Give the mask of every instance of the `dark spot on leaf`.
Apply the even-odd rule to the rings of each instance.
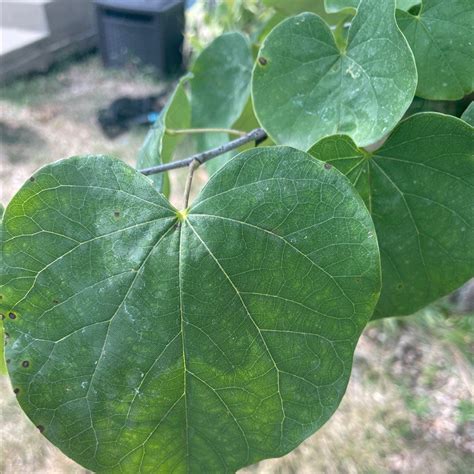
[[[29,367],[30,364],[29,361],[26,360],[22,362],[22,367],[26,368]]]
[[[16,319],[16,314],[12,312],[9,313],[9,318],[13,320],[14,319]]]
[[[3,295],[0,294],[0,300],[4,299],[3,298]]]
[[[10,359],[6,359],[6,363],[8,364],[12,361]]]
[[[261,55],[258,59],[259,64],[263,66],[265,66],[268,62],[266,58],[262,56]]]
[[[18,388],[16,388],[12,391],[16,394],[18,394],[20,391],[20,389]]]
[[[397,284],[397,289],[399,290],[403,289],[404,285],[402,283],[398,283],[400,284]]]
[[[43,425],[37,425],[37,429],[41,432],[39,433],[43,433],[45,428],[44,427]]]
[[[52,304],[56,304],[55,305],[60,303],[58,302],[60,301],[56,300],[51,301],[54,303]]]
[[[115,212],[114,210],[114,217],[118,218],[119,216],[120,218],[120,212],[116,210]]]
[[[31,176],[29,180],[31,181],[29,182],[34,182],[35,180],[36,179],[32,176],[32,178]]]
[[[332,165],[328,163],[325,163],[324,166],[324,168],[329,170],[330,169],[332,168]]]

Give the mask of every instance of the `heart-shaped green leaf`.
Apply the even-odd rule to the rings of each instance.
[[[10,376],[22,408],[46,436],[69,456],[91,470],[113,472],[230,472],[263,458],[284,455],[322,425],[338,406],[349,377],[355,345],[377,301],[380,281],[378,249],[373,224],[363,202],[344,176],[304,153],[289,148],[273,147],[246,151],[229,162],[213,176],[189,211],[178,212],[151,186],[149,180],[121,162],[105,157],[73,158],[44,167],[14,196],[5,213],[0,306],[11,338],[7,348]]]
[[[473,103],[472,101],[463,113],[461,117],[463,120],[472,126],[474,126],[474,101]]]
[[[349,177],[371,210],[380,244],[383,282],[382,293],[374,314],[374,318],[398,315],[408,315],[457,288],[474,275],[474,162],[473,149],[474,129],[458,118],[435,113],[422,113],[411,117],[399,124],[382,147],[372,153],[359,149],[348,136],[336,136],[323,139],[309,151],[312,155],[335,166]]]
[[[192,128],[230,128],[240,116],[250,95],[250,83],[253,60],[249,42],[241,33],[234,32],[221,35],[202,51],[193,65],[191,70],[193,77],[190,82],[191,90]],[[196,135],[197,151],[203,151],[220,145],[230,140],[226,133],[207,133]],[[208,165],[213,171],[221,166],[231,155],[227,154],[215,160],[210,161]]]
[[[414,53],[418,72],[418,86],[415,94],[421,97],[435,100],[452,99],[458,99],[474,90],[474,37],[472,28],[474,24],[474,2],[470,0],[423,0],[420,11],[416,16],[402,11],[397,11],[397,22],[408,41]]]
[[[146,137],[137,162],[137,169],[141,169],[154,166],[171,161],[174,151],[180,140],[184,136],[167,134],[166,129],[181,129],[190,128],[191,112],[188,98],[184,89],[184,85],[190,76],[183,76],[157,121],[149,131]],[[163,190],[166,173],[151,175],[152,180],[159,191]]]
[[[276,26],[263,42],[253,73],[253,97],[256,116],[271,138],[277,143],[290,145],[305,150],[322,137],[336,133],[344,133],[350,136],[361,146],[374,143],[393,128],[411,103],[416,86],[416,70],[412,53],[405,39],[397,27],[394,14],[395,1],[362,0],[351,26],[346,50],[340,51],[327,24],[316,15],[305,13],[288,19]]]

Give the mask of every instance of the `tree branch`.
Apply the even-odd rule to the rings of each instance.
[[[167,163],[139,170],[144,175],[150,175],[159,173],[178,168],[189,166],[194,160],[201,164],[206,162],[229,151],[236,149],[243,145],[253,141],[257,141],[257,144],[264,140],[267,136],[266,132],[260,127],[249,132],[245,135],[220,146],[194,155],[188,158]]]
[[[166,128],[165,133],[170,135],[189,134],[215,133],[226,133],[232,135],[241,136],[245,136],[246,132],[238,130],[233,129],[221,128],[201,128],[179,129],[174,129]]]

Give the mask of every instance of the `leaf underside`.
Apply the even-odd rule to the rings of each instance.
[[[230,472],[259,460],[288,453],[323,424],[337,408],[348,381],[355,345],[377,302],[380,282],[378,249],[371,218],[359,196],[335,168],[329,169],[303,152],[280,146],[243,152],[212,177],[182,222],[166,199],[152,188],[150,181],[121,162],[105,157],[72,158],[44,167],[14,197],[5,213],[0,307],[11,339],[7,347],[10,377],[23,410],[53,443],[84,467],[101,472]]]
[[[175,149],[183,135],[171,135],[166,133],[166,129],[182,129],[189,128],[191,119],[191,114],[190,105],[184,87],[185,82],[188,80],[188,76],[184,76],[180,81],[154,125],[150,129],[146,137],[138,158],[136,168],[139,169],[147,168],[171,161]],[[163,192],[167,178],[167,173],[158,173],[150,176],[157,190]]]
[[[474,126],[474,102],[471,102],[462,115],[461,118],[463,120],[467,123],[472,126]]]
[[[256,115],[260,123],[275,142],[305,150],[325,136],[341,133],[349,135],[360,146],[374,143],[393,128],[411,103],[415,92],[417,77],[413,56],[405,39],[395,23],[395,1],[362,0],[349,31],[348,43],[345,52],[339,49],[327,24],[319,17],[310,13],[305,13],[285,20],[272,30],[263,43],[253,72],[252,91]]]
[[[382,147],[372,153],[359,149],[348,136],[329,137],[320,141],[309,151],[313,156],[334,165],[349,178],[364,199],[371,212],[380,244],[383,286],[381,295],[373,318],[410,314],[457,288],[474,275],[474,214],[473,207],[474,183],[473,128],[459,119],[435,113],[422,113],[412,116],[399,124]]]

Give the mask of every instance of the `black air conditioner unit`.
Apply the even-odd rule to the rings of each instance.
[[[120,67],[136,59],[143,65],[153,66],[160,74],[166,75],[178,72],[182,66],[182,56],[183,34],[185,25],[184,12],[184,0],[95,0],[97,12],[100,50],[104,64],[108,67]]]

